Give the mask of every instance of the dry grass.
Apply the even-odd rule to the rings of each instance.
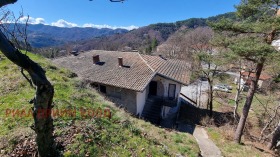
[[[216,143],[221,150],[225,156],[231,156],[233,157],[238,156],[248,156],[249,153],[251,157],[252,156],[259,156],[263,157],[278,156],[266,149],[266,144],[263,144],[258,141],[263,125],[262,121],[263,123],[267,117],[262,116],[266,111],[265,107],[269,108],[273,108],[278,104],[275,100],[279,99],[279,95],[275,94],[278,92],[273,91],[276,93],[271,93],[267,92],[266,94],[262,93],[256,93],[249,114],[245,127],[245,131],[244,135],[242,139],[243,145],[238,145],[233,142],[233,138],[235,131],[235,125],[225,125],[218,128],[212,127],[208,131],[212,140]],[[237,92],[235,86],[233,86],[232,93],[219,94],[219,96],[215,98],[214,105],[214,110],[220,112],[233,112],[234,103],[232,100]],[[238,110],[239,116],[242,112],[242,110],[245,100],[246,92],[242,92],[242,98]]]
[[[223,155],[227,157],[249,157],[247,156],[254,157],[272,157],[277,156],[270,152],[266,152],[258,147],[258,146],[251,144],[253,143],[246,142],[242,145],[236,144],[236,143],[232,141],[233,137],[233,133],[234,131],[232,129],[228,130],[225,129],[229,129],[228,126],[223,126],[225,127],[217,128],[209,128],[208,131],[209,136],[213,141],[220,149]]]

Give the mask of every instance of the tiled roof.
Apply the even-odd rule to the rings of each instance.
[[[189,70],[187,70],[188,65],[186,62],[177,60],[165,60],[158,56],[141,55],[135,52],[122,52],[106,51],[94,50],[83,53],[78,56],[69,56],[60,58],[53,60],[54,63],[70,70],[78,74],[79,77],[90,80],[94,82],[133,90],[138,91],[143,91],[154,76],[158,74],[162,76],[181,83],[183,84],[187,84],[189,80]],[[100,62],[104,62],[104,64],[96,65],[98,64],[93,64],[92,56],[99,55],[100,57]],[[122,57],[124,67],[119,67],[118,62],[118,57]]]
[[[267,80],[272,78],[272,77],[266,74],[261,74],[259,79],[262,80]],[[256,77],[256,73],[252,72],[250,73],[250,77],[256,78],[254,77]],[[249,72],[242,72],[241,75],[244,76],[248,76],[249,74]]]
[[[165,59],[159,56],[141,55],[150,67],[160,75],[166,77],[175,81],[183,84],[187,84],[189,83],[190,75],[190,64],[185,61],[181,60],[173,59]]]

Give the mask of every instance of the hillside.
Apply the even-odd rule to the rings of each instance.
[[[37,48],[55,46],[57,46],[65,44],[69,42],[84,40],[92,39],[98,37],[107,36],[115,34],[120,34],[128,32],[128,30],[122,29],[114,29],[116,30],[105,28],[100,29],[94,28],[85,28],[77,27],[69,28],[52,26],[48,25],[38,24],[29,24],[27,28],[28,40],[32,47]],[[9,24],[10,29],[12,30],[14,26],[13,24]],[[19,25],[20,27],[24,27],[24,25]]]
[[[77,51],[84,51],[94,49],[110,50],[114,51],[119,50],[123,50],[129,47],[129,49],[136,50],[143,52],[147,51],[147,49],[151,49],[152,44],[153,40],[156,40],[158,44],[159,44],[167,40],[170,36],[183,27],[187,29],[195,28],[201,26],[207,26],[207,21],[216,21],[222,18],[228,18],[236,20],[235,14],[231,12],[229,13],[223,14],[207,18],[193,18],[185,20],[172,23],[161,23],[153,24],[130,31],[128,33],[111,35],[111,36],[102,37],[89,40],[79,41],[81,42],[72,43]]]
[[[51,64],[49,60],[45,59],[41,56],[28,53],[30,57],[41,65],[46,69],[48,78],[55,87],[54,106],[53,110],[77,110],[76,116],[58,116],[54,118],[55,130],[55,136],[58,143],[58,147],[62,155],[67,157],[84,156],[173,156],[180,155],[194,157],[199,155],[199,149],[194,138],[190,135],[185,133],[179,133],[175,131],[159,128],[144,121],[133,117],[121,109],[116,107],[113,103],[107,100],[93,89],[88,86],[87,82],[79,80],[74,74],[64,69],[61,69]],[[1,152],[0,156],[31,156],[36,154],[36,145],[34,141],[35,134],[30,127],[33,122],[32,117],[27,113],[31,106],[28,102],[34,95],[34,91],[20,73],[17,66],[13,64],[0,53],[0,79],[0,111],[0,148]],[[112,113],[111,119],[101,118],[83,117],[79,111],[80,109],[84,109],[88,111],[99,108],[103,109],[109,109]]]

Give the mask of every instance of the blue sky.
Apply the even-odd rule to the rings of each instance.
[[[22,7],[25,14],[31,17],[31,23],[41,23],[65,27],[82,26],[103,27],[121,27],[129,28],[129,26],[135,26],[139,27],[148,25],[153,23],[164,22],[174,22],[179,20],[183,20],[194,17],[208,17],[232,11],[234,11],[234,5],[238,4],[241,0],[127,0],[123,3],[112,3],[108,0],[91,0],[93,1],[85,0],[18,0],[18,2],[7,7],[16,13],[20,12]]]

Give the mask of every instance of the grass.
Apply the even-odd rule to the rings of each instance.
[[[273,155],[261,151],[253,146],[249,144],[241,145],[237,144],[231,140],[226,139],[223,132],[218,128],[208,128],[208,133],[209,137],[220,149],[223,155],[223,156],[232,157],[249,157],[247,156],[254,157],[269,157]]]
[[[66,145],[61,152],[65,157],[87,156],[175,156],[178,154],[194,157],[198,155],[199,149],[195,140],[191,135],[184,133],[162,129],[142,120],[133,117],[121,109],[117,108],[114,104],[107,100],[92,89],[84,86],[82,82],[77,78],[73,78],[74,75],[69,71],[57,67],[51,64],[51,61],[44,58],[38,55],[29,54],[30,58],[36,61],[47,71],[46,75],[53,85],[55,89],[54,102],[54,110],[72,109],[77,111],[75,117],[70,117],[66,116],[60,117],[54,117],[55,131],[55,137],[65,139]],[[25,115],[27,114],[32,105],[28,103],[34,96],[35,90],[31,88],[19,71],[19,68],[10,62],[9,60],[2,56],[0,63],[0,129],[0,149],[5,153],[0,156],[9,156],[9,154],[24,137],[34,137],[34,132],[29,128],[33,123],[33,116],[26,116],[20,117],[16,111],[27,111]],[[87,110],[100,109],[110,109],[112,113],[112,117],[110,120],[106,118],[100,118],[82,117],[80,110],[81,108]]]
[[[262,152],[251,145],[248,144],[242,145],[237,144],[231,140],[225,138],[224,134],[222,133],[220,129],[216,128],[210,128],[206,131],[208,131],[209,138],[219,147],[223,155],[223,156],[232,157],[237,157],[235,156],[242,157],[246,157],[248,156],[253,157],[257,157],[261,156],[264,157],[273,156],[267,153],[263,152]]]

